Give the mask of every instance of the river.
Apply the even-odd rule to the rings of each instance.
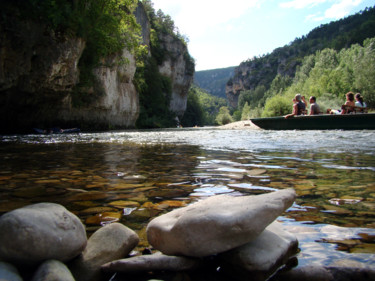
[[[86,226],[89,234],[105,224],[118,220],[137,232],[142,240],[136,250],[140,251],[149,246],[144,232],[148,222],[154,217],[174,209],[216,194],[227,194],[235,196],[254,195],[291,187],[296,190],[298,197],[294,205],[278,219],[288,230],[296,235],[300,243],[300,251],[297,257],[300,265],[312,264],[329,265],[375,266],[375,131],[275,131],[253,130],[223,130],[216,128],[197,128],[193,129],[177,129],[120,131],[58,135],[0,135],[0,214],[25,205],[40,202],[53,202],[60,203],[79,216]]]

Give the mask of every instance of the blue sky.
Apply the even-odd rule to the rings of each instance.
[[[375,5],[375,0],[247,0],[153,0],[155,10],[161,9],[166,14],[170,15],[181,33],[189,38],[188,50],[196,62],[196,71],[203,70],[236,66],[247,59],[272,52],[276,48],[284,46],[298,37],[305,35],[314,28],[326,23],[337,20]]]

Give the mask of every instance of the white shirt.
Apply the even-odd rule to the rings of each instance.
[[[366,108],[367,106],[365,102],[363,102],[363,106],[359,101],[356,101],[355,104],[355,106],[360,107]]]

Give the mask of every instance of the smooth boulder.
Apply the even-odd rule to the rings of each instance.
[[[21,281],[23,280],[19,273],[19,272],[16,267],[15,267],[11,264],[3,262],[0,261],[0,280],[3,281]]]
[[[66,265],[59,261],[55,260],[48,260],[41,264],[38,268],[33,277],[31,281],[75,281],[74,277],[73,276],[69,270]]]
[[[102,265],[111,261],[126,257],[137,245],[139,241],[138,235],[132,230],[120,223],[112,223],[101,228],[94,233],[88,240],[87,246],[80,256],[71,263],[70,268],[76,279],[82,281],[90,281],[99,280],[101,277],[101,267]]]
[[[222,266],[223,269],[229,271],[243,273],[239,275],[251,276],[251,280],[266,280],[280,268],[286,264],[289,259],[297,253],[298,247],[298,240],[294,235],[283,230],[281,224],[277,222],[273,222],[254,240],[246,244],[219,255],[219,258],[224,262]]]
[[[8,261],[16,265],[33,266],[38,264],[43,261],[50,259],[56,259],[64,262],[70,260],[80,254],[86,246],[87,240],[85,228],[78,217],[59,204],[49,203],[38,203],[20,208],[7,213],[0,217],[0,260]]]
[[[186,257],[176,256],[170,256],[164,255],[160,253],[155,253],[157,254],[139,256],[113,261],[102,266],[102,269],[107,272],[137,272],[160,271],[164,270],[171,271],[183,271],[195,269],[201,265],[202,261],[199,259],[195,259]]]
[[[195,257],[203,257],[224,252],[245,244],[257,238],[259,234],[294,202],[296,195],[294,189],[286,189],[265,194],[253,196],[244,196],[236,197],[225,195],[214,196],[198,202],[186,207],[178,209],[153,219],[149,224],[147,228],[147,235],[149,243],[158,250],[167,255],[181,255]]]

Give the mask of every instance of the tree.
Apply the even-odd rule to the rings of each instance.
[[[224,106],[220,108],[219,113],[216,118],[216,120],[217,124],[222,125],[224,125],[233,122],[233,119],[231,115],[230,114],[228,107]]]

